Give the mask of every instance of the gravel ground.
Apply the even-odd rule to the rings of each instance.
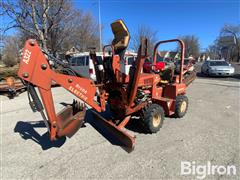
[[[215,165],[235,165],[237,168],[237,175],[207,175],[205,179],[239,179],[239,112],[240,107],[239,100],[240,85],[239,81],[229,81],[217,79],[198,78],[194,82],[188,89],[189,107],[187,114],[182,119],[166,118],[162,128],[157,134],[146,134],[136,131],[131,131],[131,133],[137,136],[135,149],[132,153],[128,153],[118,146],[113,145],[102,136],[94,127],[87,123],[85,127],[80,129],[74,137],[54,143],[49,142],[45,128],[35,126],[41,126],[34,121],[41,121],[42,119],[39,113],[32,113],[28,103],[26,92],[13,100],[10,100],[6,97],[0,96],[1,127],[1,178],[6,179],[118,179],[196,179],[196,175],[181,175],[181,161],[187,161],[194,162],[201,165],[206,165],[208,161]],[[56,107],[59,111],[62,107],[61,102],[71,102],[73,98],[71,94],[67,93],[61,88],[53,88]]]

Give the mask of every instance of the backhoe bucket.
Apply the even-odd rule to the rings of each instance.
[[[59,137],[66,136],[70,138],[71,137],[75,134],[82,125],[84,121],[86,110],[85,106],[82,111],[80,111],[75,114],[74,114],[72,106],[67,106],[61,111],[57,114],[58,120],[57,125],[58,127],[57,134]]]
[[[120,141],[124,148],[128,148],[125,150],[128,150],[130,152],[134,149],[135,143],[135,137],[133,137],[130,135],[125,131],[124,131],[122,127],[119,127],[110,121],[108,121],[99,114],[97,112],[93,111],[92,111],[94,116],[110,133]]]

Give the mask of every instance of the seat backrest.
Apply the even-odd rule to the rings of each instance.
[[[129,44],[130,36],[129,32],[126,26],[122,20],[118,20],[114,22],[111,25],[112,31],[114,35],[114,40],[113,38],[112,45],[114,46],[114,50],[116,51],[121,50],[127,48],[128,44]]]

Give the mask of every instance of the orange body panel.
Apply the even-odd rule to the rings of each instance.
[[[177,95],[181,94],[185,94],[186,92],[186,85],[182,83],[180,84],[166,85],[163,92],[163,97],[171,99],[176,99]]]
[[[157,74],[153,74],[144,73],[140,74],[139,80],[138,87],[147,86],[153,86],[153,85],[158,83],[160,80],[160,76]]]
[[[26,44],[25,48],[23,52],[23,58],[20,63],[20,67],[18,72],[18,76],[27,81],[39,87],[40,89],[49,90],[51,89],[51,84],[52,80],[59,84],[77,97],[79,98],[95,109],[100,112],[102,108],[94,101],[94,97],[96,92],[96,88],[93,81],[86,78],[77,77],[73,76],[60,74],[50,69],[50,67],[44,55],[37,44],[31,45],[30,39]]]

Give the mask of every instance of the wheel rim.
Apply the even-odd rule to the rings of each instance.
[[[183,101],[180,108],[181,113],[185,112],[187,107],[187,105],[186,101]]]
[[[158,113],[154,115],[153,118],[153,125],[154,127],[158,127],[161,121],[161,118],[160,113],[159,115]]]

